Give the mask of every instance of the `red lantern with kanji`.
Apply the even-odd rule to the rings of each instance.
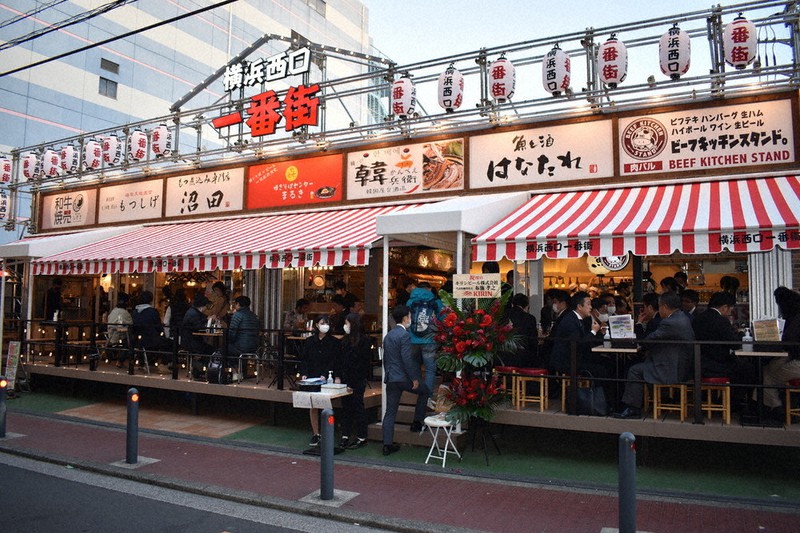
[[[542,81],[544,89],[554,96],[558,96],[569,88],[571,76],[571,66],[569,56],[556,44],[544,57],[542,65]]]
[[[757,31],[756,26],[745,18],[740,13],[733,21],[725,27],[723,34],[723,41],[725,61],[737,69],[743,69],[752,62],[753,62],[757,54]]]
[[[42,161],[43,175],[46,177],[54,177],[60,175],[60,164],[61,162],[60,153],[48,148],[43,155]]]
[[[659,45],[660,67],[663,74],[670,76],[671,79],[676,80],[688,71],[690,66],[691,46],[691,41],[688,33],[680,29],[676,23],[660,38]]]
[[[33,153],[29,153],[22,157],[22,169],[23,175],[26,179],[31,180],[35,179],[38,175],[39,169],[39,164],[38,157]]]
[[[7,158],[2,158],[0,161],[0,182],[7,183],[11,181],[12,175],[12,161]]]
[[[404,119],[413,114],[415,110],[416,102],[416,89],[413,83],[409,77],[405,76],[392,83],[391,95],[392,113],[399,118]]]
[[[60,153],[61,162],[60,163],[62,171],[66,173],[73,173],[77,171],[79,162],[79,156],[78,152],[73,145],[67,145],[62,147]]]
[[[102,142],[103,152],[103,161],[109,165],[116,165],[120,164],[122,157],[122,149],[120,141],[114,133],[103,138]]]
[[[164,124],[161,124],[154,129],[152,133],[152,147],[153,153],[157,156],[169,156],[172,150],[172,133],[168,127]]]
[[[612,34],[610,38],[599,47],[597,58],[597,70],[599,74],[600,80],[610,88],[616,88],[618,84],[623,82],[626,78],[628,65],[627,56],[627,49],[623,42],[617,40],[616,34]]]
[[[515,90],[515,69],[512,63],[503,56],[498,59],[489,66],[489,90],[492,97],[499,103],[503,103],[512,98]]]
[[[100,142],[93,140],[89,140],[84,144],[83,157],[83,168],[87,170],[97,169],[100,168],[102,160],[102,148]]]
[[[135,130],[129,134],[128,139],[127,153],[130,159],[141,160],[147,156],[148,146],[148,141],[147,136],[142,130]]]
[[[464,82],[464,77],[455,67],[452,62],[445,71],[438,77],[438,100],[439,104],[446,112],[450,113],[459,108],[463,102]]]

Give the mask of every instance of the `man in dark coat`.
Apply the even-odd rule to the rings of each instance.
[[[180,343],[182,348],[192,353],[206,354],[210,354],[214,352],[214,347],[204,341],[202,337],[193,334],[193,333],[205,330],[208,322],[208,316],[202,311],[208,306],[209,302],[208,298],[203,294],[198,291],[193,300],[192,307],[187,311],[181,324]]]
[[[164,334],[162,322],[158,310],[152,306],[153,294],[149,291],[142,291],[137,298],[138,303],[132,314],[134,347],[141,348],[150,352],[162,352],[158,354],[148,355],[149,362],[153,363],[159,355],[163,363],[171,359],[171,355],[164,352],[171,352],[172,344]]]
[[[539,354],[538,345],[538,331],[536,319],[529,311],[529,299],[524,293],[516,293],[511,300],[512,305],[508,312],[508,317],[513,327],[513,332],[521,337],[521,347],[516,353],[505,356],[504,361],[507,365],[522,367],[543,367]]]
[[[585,328],[584,319],[591,316],[591,297],[585,291],[578,291],[570,298],[570,309],[564,312],[553,334],[553,345],[550,357],[550,369],[556,372],[566,373],[570,372],[571,347],[574,340],[576,343],[578,371],[589,370],[594,377],[607,377],[607,373],[592,364],[593,360],[591,349],[593,342],[597,340],[596,334],[600,329],[600,324],[593,320],[590,331]]]

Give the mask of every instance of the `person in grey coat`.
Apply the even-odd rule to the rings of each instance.
[[[662,319],[657,329],[644,338],[649,341],[661,341],[647,345],[647,356],[643,362],[635,364],[629,370],[622,400],[626,407],[621,412],[613,414],[617,418],[640,418],[643,402],[643,383],[668,384],[679,383],[689,378],[693,353],[693,343],[667,343],[662,341],[694,341],[695,337],[691,321],[686,313],[681,311],[681,298],[677,293],[671,291],[662,294],[659,299],[659,314]]]
[[[410,334],[407,330],[411,323],[411,315],[410,308],[404,305],[397,305],[392,312],[392,317],[397,325],[384,337],[383,349],[384,382],[386,386],[386,411],[382,422],[383,438],[383,454],[388,455],[399,450],[399,446],[394,444],[394,427],[401,396],[405,390],[418,395],[416,404],[414,420],[411,426],[411,432],[420,432],[423,428],[422,422],[425,416],[426,404],[429,392],[425,384],[421,382],[421,372],[419,364],[412,355]]]

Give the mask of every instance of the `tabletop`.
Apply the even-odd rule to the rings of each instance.
[[[757,357],[784,357],[788,356],[788,352],[781,352],[759,351],[753,351],[735,350],[734,352],[736,356]]]
[[[630,354],[634,354],[638,353],[638,348],[613,348],[615,347],[608,348],[604,346],[594,346],[591,350],[596,353],[611,353]]]

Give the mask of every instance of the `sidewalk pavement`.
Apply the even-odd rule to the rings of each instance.
[[[339,454],[335,459],[334,479],[335,499],[327,502],[320,500],[320,459],[301,454],[180,435],[140,431],[138,443],[139,463],[125,466],[126,436],[124,427],[13,412],[8,414],[6,438],[0,440],[0,451],[224,499],[398,531],[520,531],[597,532],[614,530],[618,523],[618,501],[615,492],[466,476],[455,471],[394,462],[366,463]],[[733,500],[701,501],[690,498],[638,495],[636,530],[651,532],[699,531],[708,532],[797,532],[800,509]],[[420,464],[424,463],[425,452],[420,448]]]

